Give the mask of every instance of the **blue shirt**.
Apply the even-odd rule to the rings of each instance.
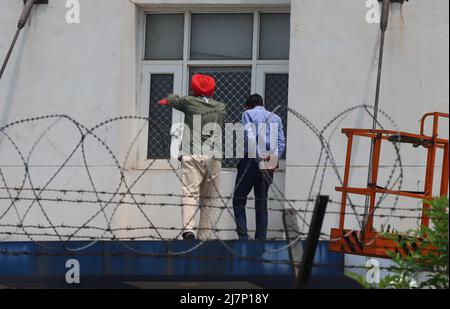
[[[271,153],[279,158],[284,154],[286,146],[286,142],[282,120],[279,116],[266,110],[263,106],[258,106],[250,110],[244,111],[242,118],[242,123],[244,127],[245,136],[244,153],[252,158],[252,152],[254,153],[253,149],[249,148],[250,144],[256,145],[256,155],[258,158],[263,157],[268,157]],[[262,137],[265,141],[259,141]],[[260,153],[262,149],[264,153]]]

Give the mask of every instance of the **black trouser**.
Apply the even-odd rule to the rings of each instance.
[[[267,235],[268,218],[267,203],[269,188],[273,181],[273,172],[259,169],[258,162],[256,159],[243,158],[239,163],[237,169],[238,169],[233,200],[234,213],[237,227],[238,238],[242,240],[247,240],[248,236],[246,216],[246,211],[245,207],[247,203],[247,198],[252,189],[254,189],[255,199],[256,228],[255,239],[260,240],[265,240]]]

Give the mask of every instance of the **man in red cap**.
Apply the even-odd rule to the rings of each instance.
[[[172,94],[158,102],[162,105],[167,105],[184,113],[185,117],[181,153],[182,184],[183,198],[182,203],[183,239],[190,240],[196,239],[194,232],[195,224],[195,216],[200,202],[202,203],[197,239],[204,240],[211,238],[211,232],[217,220],[216,214],[218,209],[215,205],[217,201],[219,181],[221,171],[222,147],[222,128],[226,113],[225,104],[211,98],[215,91],[216,84],[214,78],[206,75],[197,74],[192,77],[191,88],[193,96],[182,97]]]

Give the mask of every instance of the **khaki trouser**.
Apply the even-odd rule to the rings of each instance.
[[[197,238],[201,240],[210,239],[212,230],[217,219],[218,208],[217,207],[219,181],[221,170],[221,161],[212,158],[204,155],[191,155],[189,156],[183,156],[181,161],[182,175],[182,188],[184,197],[182,201],[182,217],[184,232],[194,232],[195,222],[195,214],[197,213],[198,205],[201,205],[200,214],[200,219]]]

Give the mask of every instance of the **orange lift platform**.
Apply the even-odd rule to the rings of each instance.
[[[426,211],[431,206],[425,201],[433,199],[433,186],[435,178],[435,164],[438,150],[443,150],[442,172],[440,182],[440,196],[448,196],[449,176],[449,140],[438,137],[440,118],[448,118],[449,114],[436,112],[425,114],[421,120],[420,134],[416,134],[385,130],[351,129],[343,129],[342,131],[348,138],[343,187],[336,187],[337,191],[342,193],[339,228],[331,229],[330,251],[351,254],[384,258],[389,258],[388,251],[400,253],[404,257],[418,250],[427,251],[427,246],[421,244],[421,239],[407,239],[404,245],[399,246],[398,242],[389,237],[384,236],[373,228],[374,215],[376,211],[376,200],[377,194],[395,195],[423,200],[423,206],[421,220],[421,227],[428,227],[430,220]],[[397,191],[377,186],[382,141],[412,144],[415,148],[422,147],[427,149],[426,171],[423,192]],[[355,137],[361,137],[370,138],[373,143],[373,150],[371,164],[371,180],[366,188],[349,187],[349,180],[353,141]],[[345,228],[345,222],[348,194],[364,195],[368,197],[368,214],[366,223],[360,231]],[[425,134],[425,123],[428,118],[433,118],[432,133],[431,137]]]

